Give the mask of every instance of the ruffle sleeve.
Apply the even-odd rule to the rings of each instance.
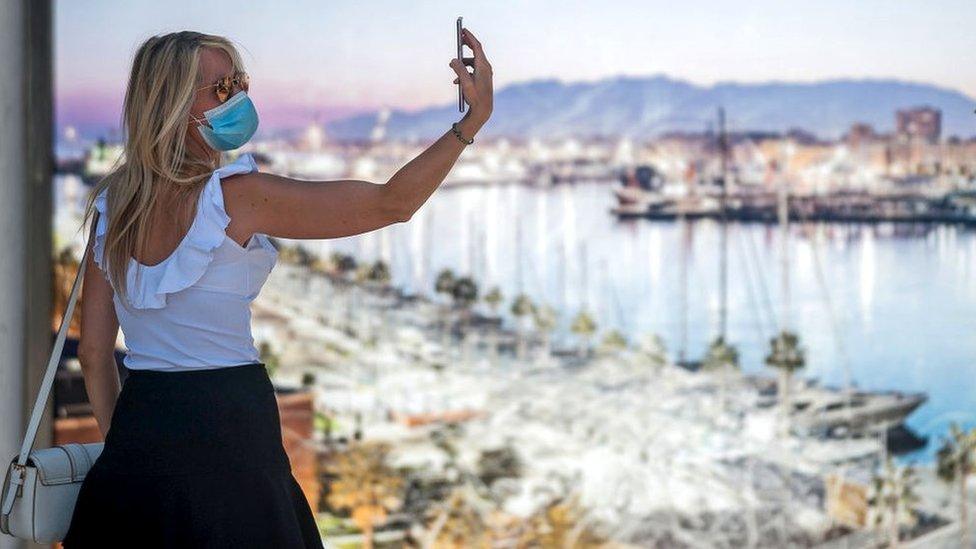
[[[134,307],[141,309],[157,309],[165,307],[168,294],[176,293],[193,285],[203,276],[214,256],[214,252],[223,242],[226,237],[225,230],[231,220],[225,209],[220,180],[231,175],[257,171],[257,166],[251,154],[242,154],[232,162],[215,170],[201,192],[198,200],[195,218],[183,240],[172,254],[161,263],[151,266],[141,265],[131,257],[127,275],[127,287],[130,301]]]
[[[99,214],[94,238],[93,249],[94,262],[104,271],[106,270],[103,264],[104,246],[106,235],[108,219],[107,210],[107,186],[95,198],[94,205]]]

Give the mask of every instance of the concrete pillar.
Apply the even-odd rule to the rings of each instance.
[[[51,218],[52,127],[53,113],[52,8],[50,0],[0,0],[0,247],[4,256],[0,263],[0,471],[4,472],[19,449],[29,412],[37,392],[52,342],[50,322],[51,286]],[[34,447],[50,446],[52,439],[50,403]],[[0,534],[0,549],[9,549],[34,546]]]
[[[0,364],[4,365],[0,370],[0,456],[5,472],[10,459],[17,452],[17,439],[22,436],[26,415],[25,403],[26,391],[25,347],[26,273],[23,263],[26,253],[26,243],[22,233],[26,220],[25,111],[24,107],[25,7],[21,1],[4,0],[5,6],[0,17],[0,116],[0,242],[5,258],[0,263]],[[25,547],[8,536],[0,534],[0,548]]]

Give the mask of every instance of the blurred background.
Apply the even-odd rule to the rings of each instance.
[[[971,547],[976,428],[976,64],[972,2],[942,0],[931,2],[422,2],[79,2],[21,3],[27,30],[17,51],[25,66],[5,60],[4,74],[50,73],[45,91],[5,101],[27,111],[27,131],[46,108],[51,131],[24,142],[51,149],[52,173],[35,177],[49,191],[50,253],[27,240],[37,269],[54,269],[51,330],[56,330],[84,242],[80,216],[89,188],[122,157],[121,107],[132,55],[149,35],[189,29],[226,36],[240,46],[261,124],[252,141],[226,158],[252,153],[262,170],[310,180],[354,178],[383,183],[460,119],[449,61],[455,53],[454,22],[459,14],[483,44],[495,75],[495,112],[437,191],[410,221],[354,237],[322,241],[275,239],[280,261],[253,307],[253,333],[278,389],[289,454],[318,516],[323,537],[332,546],[429,547]],[[70,340],[54,397],[54,440],[87,440],[96,435]],[[14,448],[23,422],[12,422],[7,442]]]

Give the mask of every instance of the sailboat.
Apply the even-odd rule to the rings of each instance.
[[[717,336],[713,340],[703,360],[689,360],[684,353],[687,340],[687,288],[688,280],[687,271],[687,252],[690,246],[690,227],[687,212],[679,209],[679,219],[682,224],[683,233],[682,250],[682,332],[677,365],[693,371],[703,368],[721,370],[723,394],[729,379],[730,370],[738,368],[738,351],[727,342],[728,295],[728,231],[727,208],[730,181],[729,150],[729,142],[725,124],[725,113],[723,108],[719,108],[717,113],[719,129],[717,147],[720,157],[721,173],[718,179],[720,186],[718,200],[720,231],[720,258],[719,281],[720,290],[719,311],[719,327]]]

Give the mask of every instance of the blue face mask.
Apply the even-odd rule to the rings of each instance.
[[[236,149],[244,145],[254,134],[258,126],[259,120],[255,107],[246,93],[242,90],[220,105],[203,113],[206,119],[210,124],[210,128],[202,124],[197,128],[206,143],[216,150],[227,151]]]

